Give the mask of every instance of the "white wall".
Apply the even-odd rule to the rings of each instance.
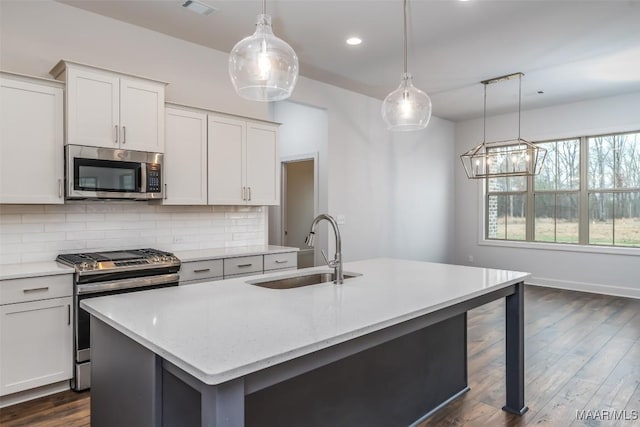
[[[590,253],[511,247],[478,245],[482,231],[480,225],[480,200],[481,188],[477,182],[467,179],[459,160],[456,166],[456,229],[455,262],[469,265],[468,256],[474,256],[474,265],[511,269],[532,272],[533,276],[532,283],[588,291],[640,297],[640,249],[635,250],[636,256],[599,253]],[[616,132],[640,130],[640,93],[626,95],[522,112],[522,137],[532,141]],[[482,141],[482,119],[456,123],[456,154],[460,154]],[[487,118],[487,140],[498,140],[517,136],[517,114]]]
[[[342,226],[345,260],[351,260],[382,256],[394,256],[439,261],[452,259],[451,238],[453,234],[453,177],[452,172],[454,135],[452,123],[434,117],[427,130],[411,134],[392,134],[385,129],[380,114],[381,101],[316,81],[301,77],[291,101],[315,107],[326,116],[326,128],[303,148],[283,146],[280,154],[315,151],[320,153],[320,211],[345,215],[347,223]],[[0,15],[0,67],[5,70],[44,77],[61,58],[168,81],[167,100],[257,118],[270,118],[267,104],[244,101],[234,93],[227,72],[227,54],[51,1],[2,1]],[[291,120],[286,119],[282,128],[284,133]],[[395,227],[396,219],[404,223]]]
[[[166,92],[167,101],[252,117],[266,119],[268,115],[268,106],[264,103],[246,101],[236,95],[229,78],[227,66],[228,54],[66,5],[48,0],[30,1],[0,1],[0,67],[4,70],[53,79],[49,72],[60,59],[64,59],[151,78],[170,83]]]
[[[280,158],[285,159],[316,156],[317,160],[318,193],[316,202],[318,213],[328,212],[328,132],[329,126],[327,112],[325,108],[319,108],[290,101],[271,103],[271,116],[274,121],[282,123],[279,133],[279,140]],[[269,242],[279,243],[280,239],[272,234],[280,234],[280,207],[269,207]],[[328,236],[326,226],[322,226],[318,234],[315,265],[322,265],[323,261],[320,250],[328,251]]]
[[[345,215],[346,223],[340,226],[343,239],[343,253],[346,261],[384,256],[446,262],[453,258],[454,206],[453,190],[454,127],[452,122],[433,117],[427,129],[419,132],[395,133],[387,131],[381,118],[381,101],[316,81],[302,78],[292,97],[293,101],[326,109],[328,121],[328,212],[334,216]]]

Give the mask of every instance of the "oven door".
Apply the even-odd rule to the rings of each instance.
[[[164,275],[143,277],[86,284],[76,285],[75,304],[75,349],[76,363],[86,362],[90,360],[90,314],[84,310],[80,308],[80,301],[89,298],[162,288],[174,286],[178,286],[179,278],[179,274],[166,274]]]

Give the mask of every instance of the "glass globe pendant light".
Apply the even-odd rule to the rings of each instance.
[[[412,76],[407,71],[407,0],[404,0],[404,72],[401,77],[401,82],[398,88],[389,94],[384,100],[382,106],[382,116],[386,123],[389,130],[394,131],[411,131],[423,129],[427,126],[431,116],[432,108],[430,97],[424,92],[414,86],[412,82]]]
[[[276,101],[288,98],[293,91],[298,77],[298,59],[293,49],[284,41],[274,35],[271,26],[271,17],[266,14],[266,0],[262,1],[262,14],[258,15],[254,34],[239,41],[231,51],[228,64],[230,78],[237,93],[245,99],[257,101]]]

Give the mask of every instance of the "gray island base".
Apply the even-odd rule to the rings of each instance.
[[[92,377],[91,417],[93,426],[207,426],[212,427],[245,426],[405,426],[417,423],[468,390],[467,382],[466,315],[468,310],[500,298],[506,299],[506,401],[503,410],[520,415],[527,410],[524,400],[524,337],[523,296],[524,282],[519,281],[497,288],[385,328],[215,384],[207,384],[93,315],[91,319]]]

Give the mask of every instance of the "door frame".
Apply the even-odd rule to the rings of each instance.
[[[286,165],[292,163],[313,160],[313,170],[314,190],[313,205],[314,219],[319,213],[319,170],[318,166],[319,152],[313,152],[282,157],[280,162],[281,172],[281,178],[280,182],[281,188],[281,202],[280,225],[280,238],[283,245],[286,245],[285,232],[285,226],[287,222],[286,214],[287,198],[288,196],[286,186],[287,178]],[[314,254],[313,258],[315,263],[317,252],[317,245],[313,247]]]

